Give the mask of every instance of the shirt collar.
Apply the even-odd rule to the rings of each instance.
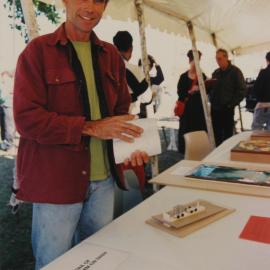
[[[65,23],[63,23],[51,36],[48,42],[49,45],[54,46],[58,44],[60,44],[63,46],[67,45],[69,41],[69,40],[66,34],[65,27]],[[97,36],[93,30],[90,34],[90,40],[92,44],[97,46],[105,50],[106,50],[106,47],[104,46],[104,42],[100,40]]]

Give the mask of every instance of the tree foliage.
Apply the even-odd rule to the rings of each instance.
[[[17,29],[21,34],[24,38],[25,42],[27,43],[29,39],[28,36],[24,18],[21,4],[20,0],[3,0],[3,4],[6,9],[7,9],[9,18],[13,19],[13,23],[9,24],[12,29]],[[55,24],[59,23],[60,19],[60,17],[56,10],[54,6],[41,2],[37,0],[33,0],[34,5],[35,7],[35,11],[37,16],[43,14],[47,17],[49,21]]]

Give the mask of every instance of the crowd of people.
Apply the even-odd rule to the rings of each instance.
[[[213,72],[211,80],[207,80],[205,73],[203,75],[209,100],[211,104],[211,116],[215,139],[216,146],[220,145],[225,140],[232,136],[234,131],[234,114],[235,108],[244,98],[246,94],[246,89],[245,80],[241,70],[230,62],[228,52],[224,49],[218,49],[216,52],[216,60],[219,67]],[[183,154],[185,149],[183,135],[186,133],[194,131],[203,130],[207,131],[205,118],[203,110],[202,103],[194,61],[193,52],[190,50],[187,55],[189,59],[190,67],[188,71],[181,75],[178,84],[178,101],[177,105],[183,107],[183,109],[179,111],[178,116],[180,116],[179,141],[179,151]],[[202,56],[201,52],[199,52],[199,58]]]
[[[148,58],[150,68],[154,73],[148,83],[142,70],[142,60],[136,66],[129,62],[133,49],[133,39],[129,31],[118,31],[112,40],[115,46],[99,39],[92,30],[99,22],[109,1],[79,1],[63,0],[66,8],[66,21],[53,33],[41,36],[30,42],[19,56],[14,81],[14,107],[12,111],[10,96],[5,95],[2,88],[0,99],[2,149],[7,150],[13,143],[15,132],[12,117],[13,110],[17,131],[20,135],[17,159],[17,178],[18,184],[17,199],[33,203],[32,232],[32,246],[38,270],[113,220],[114,190],[114,183],[124,190],[123,165],[116,165],[114,161],[112,139],[119,139],[131,143],[144,132],[141,128],[129,122],[135,118],[134,113],[142,118],[148,116],[147,106],[153,103],[158,95],[155,90],[165,80],[161,67],[150,54]],[[211,114],[216,142],[217,146],[234,134],[234,108],[245,98],[246,88],[242,71],[230,62],[227,50],[217,49],[216,58],[219,68],[214,71],[210,80],[203,74],[211,107]],[[179,151],[184,152],[183,134],[198,130],[207,130],[192,49],[187,53],[190,69],[181,75],[177,86],[178,100],[176,112],[180,119],[179,138]],[[268,67],[260,72],[254,88],[259,95],[252,127],[256,129],[270,128],[270,52],[266,57]],[[125,165],[142,166],[150,160],[146,152],[140,149],[126,159]],[[1,79],[14,78],[12,73],[1,73]],[[141,99],[147,91],[151,91],[149,100]]]
[[[235,109],[245,97],[247,93],[247,89],[244,77],[240,69],[231,63],[228,52],[224,49],[218,49],[216,52],[216,60],[219,67],[214,71],[210,80],[203,74],[205,82],[207,93],[211,106],[211,117],[214,133],[216,146],[220,145],[223,141],[231,137],[235,130],[235,124],[234,117]],[[187,53],[190,65],[190,69],[181,75],[177,86],[178,92],[178,102],[176,103],[175,114],[180,117],[179,138],[179,151],[184,154],[185,147],[183,135],[189,132],[203,130],[207,131],[206,125],[198,83],[192,50]],[[270,69],[270,51],[266,55],[266,68],[261,70],[255,82],[253,91],[255,95],[257,104],[255,108],[254,116],[252,126],[253,130],[265,129],[270,130]],[[201,58],[201,52],[199,52],[199,58]]]

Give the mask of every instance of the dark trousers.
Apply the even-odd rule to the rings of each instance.
[[[211,112],[212,120],[213,127],[214,131],[216,146],[220,145],[223,141],[229,138],[233,135],[234,125],[234,108],[230,108],[216,109],[212,108]]]
[[[1,105],[0,108],[0,126],[1,134],[0,132],[1,136],[1,140],[4,140],[5,138],[5,126],[4,115],[4,111]]]

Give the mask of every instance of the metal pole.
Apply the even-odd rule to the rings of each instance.
[[[24,16],[25,22],[27,29],[28,33],[29,41],[38,36],[39,35],[38,31],[38,27],[36,19],[36,17],[34,5],[32,0],[20,0]]]
[[[218,45],[216,35],[217,34],[213,33],[211,35],[213,43],[213,45],[216,47],[214,48],[218,48]]]
[[[135,5],[137,13],[137,15],[139,26],[140,37],[141,47],[142,63],[145,76],[146,80],[147,81],[149,86],[151,85],[150,82],[150,73],[149,75],[150,69],[148,59],[147,49],[146,42],[145,25],[144,12],[143,5],[143,1],[141,0],[134,0]]]
[[[238,109],[239,117],[240,118],[235,121],[234,122],[234,129],[235,133],[237,133],[237,129],[236,127],[238,120],[240,123],[240,129],[242,133],[244,130],[243,120],[242,116],[241,105],[239,105],[241,104],[237,105]],[[231,50],[232,57],[231,62],[233,64],[235,64],[235,59],[236,55],[234,51],[235,50]]]
[[[192,43],[192,47],[197,76],[201,95],[202,102],[208,133],[210,143],[213,149],[215,148],[215,141],[212,123],[211,114],[210,104],[206,92],[206,90],[202,73],[200,66],[199,60],[199,56],[196,44],[196,40],[192,22],[190,21],[186,23],[189,31],[190,37]]]
[[[141,0],[134,0],[135,8],[136,6],[137,15],[139,26],[140,37],[141,45],[142,63],[145,76],[146,80],[148,83],[149,87],[151,87],[150,76],[149,72],[150,70],[148,58],[146,42],[145,26],[145,22],[143,5],[143,1]],[[159,172],[158,165],[158,157],[156,156],[151,158],[152,177],[157,176]]]

